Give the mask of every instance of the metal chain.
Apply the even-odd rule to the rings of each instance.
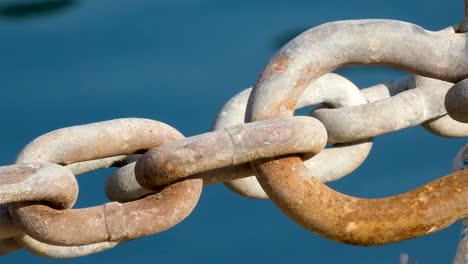
[[[454,260],[454,264],[459,264],[468,263],[468,218],[462,222],[462,227],[460,239],[459,244],[456,255]],[[459,171],[468,169],[468,144],[466,144],[458,153],[455,158],[453,162],[453,171]],[[468,184],[465,178],[465,185]]]
[[[454,46],[462,45],[462,38],[445,34],[450,31],[430,32],[411,24],[394,21],[380,20],[334,22],[317,27],[303,33],[290,42],[275,55],[259,78],[252,92],[246,114],[246,121],[255,121],[292,116],[299,97],[310,83],[322,75],[343,65],[356,64],[381,64],[398,66],[412,72],[441,79],[458,81],[468,77],[468,68],[461,63],[460,58],[453,57],[455,53],[441,52],[436,47],[448,38]],[[356,245],[375,245],[395,242],[432,233],[444,228],[468,215],[467,204],[467,193],[463,184],[466,172],[462,171],[443,178],[401,195],[379,199],[361,199],[344,195],[330,189],[311,175],[297,156],[276,159],[256,160],[251,163],[263,188],[275,204],[286,214],[298,223],[313,232],[328,238]],[[403,109],[393,108],[394,113],[418,111],[403,104]],[[332,136],[335,142],[345,141],[348,129],[342,128],[344,137]],[[330,43],[347,43],[343,45],[337,44],[332,50],[326,46]],[[361,122],[355,116],[345,116],[357,123]],[[452,68],[447,61],[455,62],[460,67]],[[403,39],[412,36],[411,46]],[[342,124],[332,123],[340,129]],[[446,207],[447,202],[453,206]]]
[[[198,202],[204,185],[223,183],[236,193],[251,198],[271,199],[283,212],[305,228],[321,236],[348,244],[369,246],[387,244],[430,234],[468,217],[468,177],[466,147],[459,153],[455,162],[455,172],[403,194],[379,199],[361,199],[339,193],[325,186],[323,182],[333,181],[348,175],[363,163],[371,150],[374,137],[413,126],[421,125],[435,135],[446,137],[468,137],[468,79],[466,19],[458,25],[435,33],[405,22],[385,20],[362,20],[333,22],[308,30],[284,46],[271,60],[253,87],[239,93],[225,104],[218,115],[212,132],[187,138],[166,124],[148,119],[127,118],[65,128],[53,131],[35,139],[22,150],[15,164],[0,168],[0,255],[12,252],[22,247],[38,255],[55,258],[79,257],[112,248],[119,243],[164,231],[181,222],[192,212]],[[350,80],[329,72],[343,65],[384,64],[407,70],[415,75],[360,90]],[[107,167],[121,167],[107,178],[106,192],[111,202],[91,208],[72,209],[78,194],[76,175]],[[455,263],[466,263],[468,251],[466,220]],[[295,109],[318,105],[308,116],[293,117]]]

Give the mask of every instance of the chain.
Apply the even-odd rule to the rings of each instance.
[[[453,264],[462,264],[468,262],[468,218],[463,221],[462,226],[462,230],[459,245],[457,249],[457,253]],[[454,160],[453,165],[453,171],[459,171],[464,170],[468,168],[468,144],[459,151]]]
[[[0,167],[0,254],[7,254],[22,247],[37,255],[55,258],[67,258],[83,256],[113,248],[119,243],[165,231],[183,221],[194,209],[199,200],[204,185],[223,183],[234,192],[249,198],[269,199],[289,217],[305,228],[323,237],[348,244],[368,246],[389,244],[434,233],[468,217],[468,179],[466,147],[457,155],[453,173],[400,195],[377,199],[361,199],[336,192],[323,184],[347,176],[361,165],[370,153],[374,137],[419,125],[438,137],[468,137],[468,65],[466,61],[466,18],[460,24],[437,32],[428,31],[413,24],[387,20],[362,20],[333,22],[308,30],[291,41],[273,57],[253,87],[240,92],[223,106],[216,119],[212,132],[187,138],[169,125],[153,120],[134,118],[119,119],[59,129],[38,137],[24,147],[13,165]],[[361,90],[346,78],[330,72],[344,65],[383,64],[403,69],[412,73],[409,77],[377,85]],[[111,202],[91,208],[73,209],[78,193],[77,175],[108,167],[119,168],[107,178],[106,193]],[[468,253],[466,219],[455,262],[466,263]],[[308,116],[293,116],[295,109],[317,106]]]

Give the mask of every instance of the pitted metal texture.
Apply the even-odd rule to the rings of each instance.
[[[196,207],[204,185],[223,183],[238,194],[251,198],[271,199],[280,210],[301,226],[323,237],[344,243],[363,246],[384,245],[431,234],[447,227],[459,220],[465,220],[454,263],[466,263],[468,258],[467,222],[468,216],[468,166],[466,145],[457,155],[454,162],[454,172],[402,194],[378,199],[363,199],[340,193],[326,186],[324,182],[337,180],[351,173],[365,161],[369,154],[375,137],[414,126],[420,125],[436,136],[468,138],[468,62],[467,58],[468,26],[466,17],[460,24],[438,31],[428,31],[414,24],[391,20],[352,20],[327,23],[304,32],[285,45],[268,63],[253,87],[240,92],[225,104],[217,116],[213,131],[187,138],[169,125],[153,120],[137,118],[125,118],[58,129],[36,138],[23,148],[14,164],[0,167],[0,256],[23,248],[37,255],[52,258],[70,258],[88,255],[115,247],[119,243],[158,233],[173,227],[188,217]],[[349,65],[384,65],[398,68],[413,74],[405,78],[375,85],[361,90],[345,78],[330,72]],[[73,208],[79,189],[75,175],[110,167],[118,168],[107,178],[106,193],[111,202],[88,208]],[[293,116],[296,109],[314,106],[309,116]],[[402,261],[408,261],[407,255],[402,255]]]

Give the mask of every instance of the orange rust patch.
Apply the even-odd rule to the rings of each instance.
[[[302,70],[302,73],[300,79],[296,81],[292,90],[289,96],[285,98],[281,98],[281,100],[270,108],[267,113],[269,114],[263,118],[278,117],[284,113],[284,110],[289,110],[287,111],[293,112],[299,98],[303,93],[306,86],[310,83],[313,78],[313,74],[312,67],[309,65]]]
[[[287,69],[289,65],[290,62],[290,58],[285,54],[281,53],[279,54],[278,54],[271,60],[267,66],[263,71],[259,77],[257,81],[257,84],[262,81],[268,79],[277,74],[281,73]]]
[[[306,189],[299,187],[304,185],[300,175],[292,176],[293,159],[272,160],[268,163],[254,163],[255,170],[261,175],[263,182],[268,184],[267,192],[272,200],[288,215],[298,223],[324,237],[351,244],[365,246],[386,244],[421,236],[443,229],[457,220],[468,217],[468,208],[466,203],[468,186],[462,184],[468,176],[468,170],[453,173],[406,193],[391,197],[375,199],[361,199],[339,194],[311,177]],[[428,202],[421,202],[418,197],[425,197]],[[461,188],[462,192],[453,192],[457,188]],[[281,186],[281,189],[275,189],[274,186]],[[306,195],[298,196],[297,193]]]
[[[275,56],[271,64],[272,69],[277,72],[281,72],[285,70],[289,65],[289,58],[287,55],[283,54],[277,54],[279,55]]]

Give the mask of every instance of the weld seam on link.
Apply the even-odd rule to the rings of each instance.
[[[129,236],[127,231],[125,227],[126,227],[126,222],[125,224],[126,219],[123,213],[120,203],[114,202],[104,204],[104,213],[106,229],[109,237],[109,242],[116,242],[123,241],[127,240]]]
[[[103,206],[84,209],[71,209],[63,211],[58,211],[43,205],[10,206],[10,211],[15,222],[19,224],[26,233],[44,242],[65,247],[50,247],[52,254],[68,254],[72,256],[88,250],[106,250],[111,244],[100,244],[108,240],[114,240],[139,237],[163,231],[183,220],[193,209],[201,192],[201,180],[191,180],[170,186],[157,195],[158,199],[150,196],[138,201],[121,205],[135,210],[148,211],[144,214],[139,214],[136,218],[123,212],[116,206],[110,205],[107,209]],[[38,160],[45,161],[52,160],[57,163],[70,164],[83,161],[94,166],[107,166],[114,161],[109,156],[132,154],[143,149],[148,149],[183,137],[178,131],[163,123],[146,119],[127,118],[89,124],[56,130],[38,138],[25,147],[18,158],[18,162],[33,161]],[[151,210],[155,205],[164,208],[168,206],[179,207],[176,211],[162,210],[169,215],[158,216],[159,222],[144,224],[143,222],[156,217],[151,214],[159,211]],[[40,250],[45,244],[40,245],[32,240],[26,240],[34,244],[35,250]],[[76,220],[81,221],[79,226],[75,226],[70,221]],[[120,230],[120,227],[130,228],[134,233],[130,234],[127,230]],[[96,152],[82,151],[90,147]],[[97,158],[104,158],[104,161],[91,161]],[[96,147],[100,144],[105,144],[105,148]],[[56,151],[66,154],[59,156]],[[133,224],[126,223],[130,218]],[[96,246],[88,245],[97,242]],[[76,245],[81,247],[66,247]],[[71,138],[68,134],[75,135]]]
[[[16,250],[20,245],[40,255],[56,257],[74,257],[106,249],[117,245],[104,241],[123,241],[163,231],[177,224],[190,214],[197,203],[201,193],[203,177],[213,182],[223,178],[221,167],[229,166],[225,171],[241,169],[245,175],[249,170],[248,162],[253,166],[263,187],[277,206],[297,222],[312,231],[331,239],[356,245],[380,245],[429,234],[446,227],[458,219],[468,218],[467,193],[468,170],[462,170],[400,195],[378,199],[360,199],[335,192],[318,181],[304,166],[298,154],[306,152],[312,156],[321,152],[326,143],[327,135],[323,124],[310,117],[301,119],[313,122],[308,126],[305,121],[293,129],[290,117],[299,100],[299,94],[315,79],[327,72],[351,64],[385,64],[423,75],[457,83],[451,87],[443,101],[438,97],[446,90],[425,87],[423,77],[418,85],[417,77],[394,83],[403,86],[401,93],[389,99],[342,110],[336,109],[319,109],[312,114],[327,124],[322,113],[342,113],[344,120],[357,121],[352,109],[369,109],[373,106],[392,105],[399,99],[409,112],[407,116],[402,111],[387,115],[384,131],[420,124],[434,133],[446,136],[464,136],[468,118],[468,65],[465,61],[467,34],[454,34],[465,31],[467,18],[457,26],[433,33],[413,24],[387,20],[362,20],[328,23],[310,30],[291,41],[272,59],[260,76],[249,99],[245,120],[255,122],[185,139],[181,134],[163,123],[140,119],[121,119],[61,129],[41,136],[26,146],[20,154],[16,165],[0,167],[0,174],[8,175],[0,180],[0,203],[15,202],[9,205],[9,213],[0,205],[0,229],[15,222],[29,235],[0,239],[0,251]],[[127,170],[133,166],[138,182],[156,193],[135,201],[124,204],[113,202],[93,208],[57,210],[45,205],[30,205],[10,192],[27,189],[14,180],[25,181],[24,162],[50,162],[66,165],[65,169],[77,174],[104,167],[125,165],[131,161],[126,156],[150,150],[135,163],[126,165]],[[332,118],[327,126],[330,142],[349,142],[367,144],[372,142],[356,142],[379,134],[363,134],[346,138],[352,127]],[[42,190],[45,194],[23,194],[25,201],[47,201],[62,209],[71,207],[77,198],[64,194]],[[45,186],[41,177],[48,174],[38,170],[37,186]],[[341,136],[331,130],[333,126],[344,128],[345,136]],[[259,124],[263,135],[245,129]],[[216,146],[202,148],[203,143],[218,142]],[[304,131],[303,142],[293,141],[302,136],[294,132]],[[454,133],[444,125],[465,131]],[[6,236],[22,233],[13,228]],[[276,147],[283,144],[288,149],[282,152]],[[158,133],[146,127],[152,125],[157,126]],[[79,247],[53,246],[42,242],[54,244]],[[271,118],[278,118],[273,121],[258,121]],[[160,160],[151,155],[160,153]],[[464,250],[461,239],[459,252]],[[271,122],[277,122],[278,127],[273,127]],[[70,224],[79,221],[82,226]],[[392,124],[390,117],[397,117]],[[465,16],[468,11],[465,0]]]
[[[257,159],[299,153],[309,153],[314,156],[323,149],[326,143],[326,134],[325,129],[321,123],[312,117],[295,117],[290,119],[279,119],[233,126],[223,130],[211,132],[167,144],[149,151],[140,157],[135,166],[135,178],[141,186],[150,190],[166,185],[183,178],[200,173]]]
[[[230,145],[229,149],[233,150],[232,151],[232,155],[231,166],[235,164],[238,164],[236,157],[236,155],[235,155],[238,151],[235,144],[234,143],[234,136],[229,129],[226,128],[222,131],[224,131],[227,136],[228,136]]]

